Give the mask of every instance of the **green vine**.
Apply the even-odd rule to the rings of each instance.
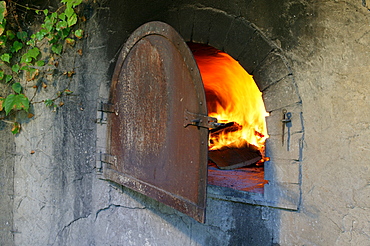
[[[64,51],[63,48],[66,45],[74,46],[77,40],[83,38],[84,32],[82,29],[72,30],[79,20],[77,8],[82,2],[82,0],[61,0],[58,9],[54,11],[47,9],[40,9],[28,7],[11,0],[6,1],[0,1],[0,80],[3,84],[8,85],[11,92],[6,95],[0,95],[0,120],[13,124],[12,132],[15,134],[19,133],[21,127],[20,123],[17,119],[17,114],[21,111],[29,112],[30,105],[41,102],[33,102],[33,98],[28,98],[25,94],[21,83],[24,79],[28,82],[49,74],[53,74],[58,65],[54,56],[61,56]],[[42,23],[36,31],[28,30],[23,30],[20,24],[19,17],[16,10],[20,8],[26,11],[32,11],[36,17],[43,18]],[[56,99],[71,94],[70,90],[66,89],[58,93],[54,99],[45,99],[41,101],[48,107],[56,108],[62,106],[63,103],[56,104]],[[69,77],[73,75],[74,71],[64,73]],[[36,94],[39,86],[35,85],[35,92]],[[47,88],[43,82],[42,88]],[[27,114],[32,118],[34,114]]]

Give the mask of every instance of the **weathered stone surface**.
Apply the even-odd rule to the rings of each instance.
[[[210,45],[220,50],[224,50],[227,34],[235,18],[231,16],[226,14],[225,12],[219,11],[215,16],[215,17],[212,21],[211,29],[210,30],[209,45]]]
[[[270,112],[274,110],[283,108],[300,102],[301,100],[297,91],[297,88],[292,76],[288,76],[272,85],[263,91],[263,97],[267,112]]]
[[[193,30],[194,22],[195,8],[191,7],[186,7],[179,10],[179,15],[178,13],[179,19],[182,21],[179,21],[179,32],[182,37],[185,41],[192,41]]]
[[[244,52],[244,47],[248,44],[249,44],[251,39],[256,37],[255,36],[256,31],[245,19],[236,17],[227,33],[227,38],[225,42],[224,48],[225,52],[232,56],[233,57],[237,60],[240,55]]]
[[[264,166],[265,170],[265,179],[272,183],[281,182],[288,183],[292,183],[299,184],[300,174],[300,162],[296,161],[276,160],[275,161],[271,161],[265,162]]]
[[[271,202],[275,206],[291,210],[297,210],[298,208],[299,203],[300,199],[300,185],[295,183],[276,182],[278,183],[269,183],[265,185],[265,191],[264,195],[266,200]]]
[[[302,139],[303,135],[301,132],[288,134],[288,131],[284,136],[284,146],[282,143],[282,136],[280,135],[270,136],[266,141],[266,156],[270,157],[271,161],[280,160],[301,160],[302,144]]]
[[[178,33],[180,29],[179,14],[179,10],[177,8],[173,8],[168,11],[168,12],[165,16],[161,16],[158,20],[170,24]]]
[[[203,9],[199,8],[201,9],[195,9],[194,16],[194,21],[192,37],[192,42],[206,44],[208,44],[210,35],[211,26],[214,25],[213,20],[215,19],[216,13],[216,12],[209,8],[207,9]]]
[[[15,152],[14,137],[11,132],[10,124],[4,122],[0,122],[1,139],[0,144],[0,208],[0,245],[7,245],[11,246],[14,245],[13,236],[15,232],[13,225],[13,215],[14,179],[14,172],[13,172],[15,157]]]
[[[255,76],[255,80],[258,86],[260,82],[260,78],[258,72],[255,72],[256,67],[260,66],[260,65],[264,60],[267,56],[275,48],[268,42],[267,42],[266,38],[262,36],[260,32],[256,31],[251,39],[247,42],[240,48],[242,51],[238,58],[239,62],[249,74],[253,74]],[[262,75],[261,79],[265,79]]]
[[[291,72],[287,64],[282,55],[276,52],[270,53],[256,69],[253,73],[254,78],[260,90],[263,91],[267,88],[272,85],[291,74]]]

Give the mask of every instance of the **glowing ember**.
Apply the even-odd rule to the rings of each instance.
[[[268,114],[263,103],[262,94],[259,90],[252,77],[242,68],[240,64],[227,54],[211,47],[205,48],[194,50],[194,56],[200,70],[204,85],[209,113],[209,116],[217,118],[220,123],[236,122],[240,129],[229,131],[225,131],[215,136],[211,136],[210,143],[210,150],[214,150],[219,149],[225,146],[238,148],[245,144],[245,141],[256,146],[262,151],[267,135],[265,119]]]

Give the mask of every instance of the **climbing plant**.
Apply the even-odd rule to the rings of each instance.
[[[0,120],[13,124],[12,131],[13,135],[19,133],[21,126],[17,116],[22,111],[27,112],[29,118],[33,118],[33,114],[29,113],[30,107],[34,103],[33,98],[27,97],[22,85],[22,81],[33,81],[49,74],[53,74],[58,64],[55,58],[63,54],[65,45],[74,46],[76,42],[84,36],[83,29],[74,28],[78,22],[85,18],[78,16],[78,7],[82,4],[82,0],[60,0],[57,7],[53,12],[49,9],[41,9],[20,4],[12,0],[0,1],[0,81],[4,86],[9,88],[10,93],[4,94],[0,94]],[[68,88],[58,92],[54,98],[46,98],[41,101],[48,107],[57,108],[63,104],[56,104],[56,99],[73,93]],[[24,24],[25,20],[21,19],[19,13],[19,9],[33,13],[33,20],[41,20],[37,27],[32,23]],[[47,87],[45,83],[33,85],[35,93]],[[72,77],[74,71],[65,72],[66,76]]]

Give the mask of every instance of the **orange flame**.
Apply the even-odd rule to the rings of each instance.
[[[220,123],[235,122],[239,130],[231,131],[227,131],[210,140],[210,150],[218,149],[224,146],[233,147],[240,147],[245,144],[245,141],[256,146],[262,151],[265,141],[268,136],[266,127],[265,118],[268,114],[263,103],[262,94],[259,90],[251,75],[246,72],[237,61],[227,54],[208,46],[194,51],[194,56],[200,70],[205,89],[209,116],[217,118]]]

